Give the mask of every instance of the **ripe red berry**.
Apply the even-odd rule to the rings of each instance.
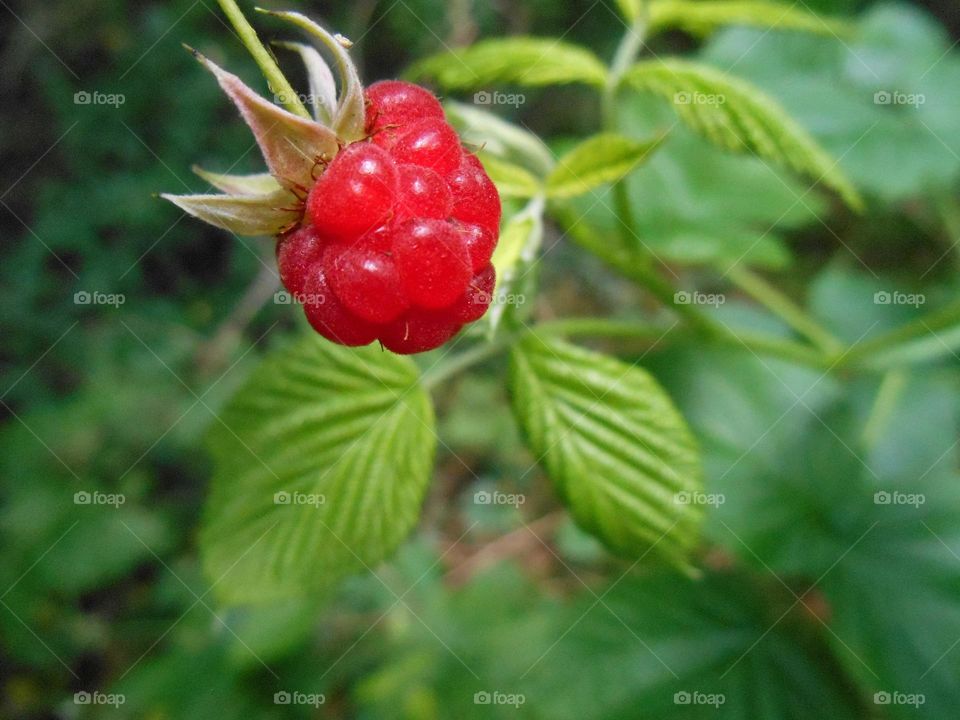
[[[493,265],[489,264],[472,278],[465,293],[451,307],[444,311],[452,318],[461,323],[473,322],[481,318],[485,313],[492,301],[496,282],[496,273]]]
[[[337,298],[349,312],[361,319],[373,323],[381,324],[396,319],[409,305],[400,283],[400,277],[394,261],[390,256],[363,243],[339,244],[331,247],[324,253],[322,264],[326,278]]]
[[[446,175],[452,172],[460,165],[462,153],[459,140],[455,130],[442,119],[428,118],[405,125],[396,135],[396,141],[390,153],[401,163],[411,163],[432,169],[442,175]]]
[[[384,80],[371,85],[366,89],[367,109],[367,133],[372,134],[389,125],[404,125],[417,120],[430,117],[443,119],[444,115],[442,107],[434,95],[420,86],[397,80]]]
[[[397,173],[395,162],[384,150],[370,143],[358,142],[343,149],[333,160],[311,190],[307,202],[307,217],[324,237],[337,241],[352,240],[380,225],[388,216],[396,200]]]
[[[282,284],[291,294],[299,296],[302,292],[307,273],[311,265],[318,261],[322,254],[322,242],[316,230],[310,224],[300,228],[279,240],[276,248],[278,268]]]
[[[385,327],[381,332],[379,338],[385,348],[399,354],[411,354],[431,350],[444,344],[460,331],[462,324],[451,319],[448,313],[442,312],[413,309]]]
[[[349,312],[344,308],[330,288],[321,263],[316,263],[311,267],[304,285],[303,305],[307,320],[320,335],[333,342],[348,346],[360,346],[367,345],[376,339],[380,327],[360,319]]]
[[[497,236],[487,228],[477,224],[456,222],[455,224],[464,239],[471,260],[472,270],[476,273],[484,269],[490,261],[497,243]]]
[[[400,164],[398,168],[398,187],[396,211],[396,219],[400,221],[414,217],[444,219],[449,217],[452,206],[452,196],[442,177],[433,170],[413,164]]]
[[[496,188],[476,156],[464,152],[461,164],[445,178],[453,195],[454,205],[451,216],[466,223],[475,223],[483,226],[493,233],[495,237],[499,235],[499,227],[501,216],[501,204]]]
[[[448,221],[431,219],[413,219],[399,226],[393,238],[393,251],[404,290],[412,305],[428,309],[437,309],[449,306],[462,294],[472,275],[469,257],[462,237]]]

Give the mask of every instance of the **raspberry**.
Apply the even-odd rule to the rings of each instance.
[[[307,202],[307,215],[323,236],[334,241],[351,240],[381,224],[388,216],[396,200],[397,174],[395,162],[385,151],[373,144],[359,142],[348,146],[338,154],[311,190]]]
[[[482,317],[491,303],[496,282],[496,273],[493,265],[489,264],[472,278],[465,293],[452,305],[445,312],[452,318],[461,323],[467,323],[475,321]]]
[[[484,269],[490,261],[497,243],[497,236],[487,228],[481,225],[455,222],[463,238],[469,254],[473,271],[478,272]]]
[[[463,152],[457,134],[445,121],[440,103],[427,90],[399,81],[383,81],[367,89],[367,139],[345,146],[327,166],[307,196],[304,225],[278,240],[277,261],[283,285],[303,301],[306,318],[322,337],[347,346],[362,346],[379,339],[384,348],[402,355],[432,350],[453,338],[466,323],[477,321],[488,309],[495,284],[495,272],[490,260],[497,242],[501,210],[498,193],[475,156]]]
[[[360,346],[367,345],[376,339],[380,328],[357,317],[344,308],[330,288],[321,263],[315,263],[309,271],[304,286],[304,309],[307,319],[313,328],[323,337],[333,342],[348,346]]]
[[[280,239],[277,245],[277,261],[281,281],[284,287],[292,294],[298,296],[303,293],[307,272],[312,264],[319,260],[322,254],[323,247],[318,232],[311,226],[307,225]]]
[[[421,87],[406,82],[394,80],[385,80],[373,84],[366,89],[367,104],[367,132],[372,135],[385,127],[392,125],[404,125],[417,120],[430,117],[444,120],[443,110],[438,100],[428,91]]]
[[[412,305],[427,309],[438,309],[449,306],[463,293],[472,274],[468,253],[462,237],[451,224],[443,220],[413,219],[398,227],[393,239],[393,250],[403,287]]]
[[[476,156],[465,153],[459,166],[448,175],[446,179],[453,195],[454,205],[451,216],[466,223],[476,223],[488,229],[494,236],[498,236],[501,216],[501,204],[496,188],[488,176]]]
[[[462,324],[452,319],[449,314],[432,311],[413,309],[383,329],[379,338],[384,347],[398,354],[412,354],[433,349],[450,340],[461,329]]]
[[[450,216],[453,200],[449,189],[441,176],[431,169],[411,164],[403,164],[398,167],[398,197],[396,211],[397,221],[416,217],[444,219]]]
[[[395,143],[390,152],[400,162],[411,163],[432,169],[442,175],[446,175],[454,171],[461,163],[462,152],[456,131],[442,119],[428,118],[410,124],[397,133]]]
[[[388,322],[398,317],[410,305],[401,287],[399,273],[393,259],[388,255],[360,241],[354,245],[339,245],[329,248],[324,254],[322,263],[324,272],[334,293],[347,310],[363,320],[380,324]]]

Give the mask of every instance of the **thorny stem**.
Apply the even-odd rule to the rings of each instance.
[[[281,102],[289,111],[306,119],[312,119],[310,114],[305,107],[297,94],[278,66],[273,56],[261,42],[254,29],[246,19],[235,0],[218,0],[220,6],[233,26],[244,45],[257,63],[265,77],[271,91],[280,98]]]

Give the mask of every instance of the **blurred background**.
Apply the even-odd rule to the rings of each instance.
[[[180,46],[185,41],[263,90],[257,70],[212,0],[25,2],[0,0],[0,255],[0,499],[0,717],[651,718],[947,718],[960,708],[960,490],[957,480],[958,357],[936,352],[919,369],[866,377],[822,374],[732,349],[687,342],[652,349],[643,360],[680,404],[703,447],[708,491],[725,498],[709,511],[698,581],[652,564],[629,568],[572,525],[517,434],[496,362],[460,377],[438,397],[442,450],[420,527],[392,561],[332,594],[257,608],[219,608],[198,568],[197,535],[211,469],[201,439],[217,412],[268,349],[303,331],[297,313],[275,301],[272,241],[234,237],[184,216],[153,193],[206,191],[190,166],[254,173],[263,166],[247,130],[214,82]],[[721,314],[729,324],[781,332],[778,322],[724,283],[715,263],[743,257],[848,343],[928,313],[957,295],[960,264],[960,6],[956,2],[894,3],[808,0],[799,5],[855,21],[850,39],[731,27],[702,43],[677,31],[654,40],[655,53],[694,55],[755,83],[775,98],[834,155],[868,200],[868,211],[858,216],[786,173],[779,184],[752,158],[723,154],[682,131],[630,183],[631,198],[647,240],[690,286],[728,293]],[[365,81],[397,76],[415,59],[492,35],[535,34],[586,45],[608,61],[624,29],[612,0],[265,2],[268,7],[300,10],[351,38]],[[656,308],[643,293],[551,226],[535,313],[543,318],[582,313],[645,316]],[[599,105],[588,89],[525,89],[525,104],[495,109],[559,147],[598,128]],[[925,103],[893,108],[872,99],[880,91],[922,94]],[[474,494],[495,489],[524,496],[518,506],[484,505]],[[255,21],[266,39],[291,34],[262,17]],[[609,228],[613,220],[595,206],[585,227]],[[633,121],[640,133],[657,118],[638,104]],[[913,303],[876,302],[883,291],[923,298]],[[899,492],[911,502],[877,502],[876,492]],[[89,503],[95,491],[114,501]]]

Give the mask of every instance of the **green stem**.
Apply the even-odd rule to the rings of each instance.
[[[863,447],[871,449],[880,437],[886,424],[900,400],[903,391],[907,385],[908,373],[902,369],[889,370],[884,376],[879,387],[872,407],[863,428],[861,435]]]
[[[841,352],[844,348],[841,342],[809,316],[806,312],[783,293],[771,285],[763,278],[742,265],[736,265],[726,273],[733,283],[787,323],[792,328],[806,337],[824,352],[832,354]]]
[[[960,324],[960,300],[956,300],[940,310],[919,318],[865,342],[857,345],[848,352],[843,359],[842,365],[858,364],[864,361],[868,361],[874,356],[894,349],[911,341],[926,339],[940,331]]]
[[[299,96],[295,91],[278,66],[273,56],[260,41],[254,29],[246,19],[235,0],[218,0],[219,4],[236,31],[241,40],[259,66],[267,81],[271,92],[279,96],[284,106],[291,112],[307,119],[312,119],[310,114],[300,100]]]

